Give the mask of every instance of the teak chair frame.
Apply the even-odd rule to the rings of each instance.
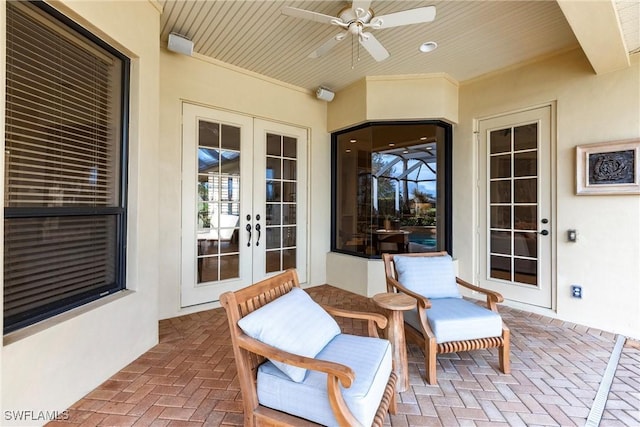
[[[329,361],[319,360],[289,353],[263,343],[246,335],[237,324],[239,319],[290,291],[295,287],[300,287],[296,269],[290,269],[237,291],[222,294],[220,300],[227,313],[237,370],[242,396],[244,412],[244,426],[317,426],[317,424],[286,413],[259,405],[256,387],[258,367],[268,358],[306,369],[327,373],[327,387],[331,408],[340,426],[356,426],[360,425],[347,406],[339,384],[348,389],[355,379],[355,373],[350,367]],[[333,316],[367,320],[369,336],[378,337],[378,328],[385,329],[388,320],[380,314],[351,311],[327,306],[321,304],[326,311]],[[372,425],[376,427],[382,426],[387,412],[396,413],[395,385],[397,376],[392,371]]]
[[[436,371],[436,355],[441,354],[497,347],[499,356],[499,369],[506,374],[510,374],[510,329],[502,322],[502,336],[459,341],[446,342],[438,344],[434,333],[429,324],[427,309],[431,307],[430,299],[406,288],[399,282],[394,262],[394,254],[384,253],[382,257],[384,264],[386,278],[387,292],[396,292],[408,294],[417,300],[418,313],[422,328],[420,332],[405,321],[405,334],[407,338],[421,346],[424,352],[426,373],[426,381],[432,385],[437,384]],[[500,293],[482,288],[474,285],[456,277],[457,284],[465,288],[485,295],[487,309],[498,312],[497,304],[503,302],[504,298]],[[397,255],[416,257],[427,257],[448,255],[446,251],[440,252],[408,253]]]

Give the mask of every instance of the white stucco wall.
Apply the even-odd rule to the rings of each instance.
[[[158,95],[159,79],[158,58],[159,10],[148,1],[129,2],[124,9],[121,3],[108,1],[76,2],[71,1],[50,3],[132,59],[130,136],[127,283],[128,293],[115,297],[107,297],[103,301],[46,321],[37,328],[28,328],[15,337],[5,342],[0,352],[2,409],[3,418],[6,411],[61,411],[65,409],[156,343],[158,339],[157,269],[158,249],[158,185],[157,181],[158,125]],[[3,45],[5,38],[4,19],[0,31]],[[2,418],[1,425],[8,425],[12,421]],[[26,425],[38,424],[27,421]]]
[[[474,280],[477,269],[477,197],[476,186],[477,150],[473,133],[473,119],[505,113],[551,102],[556,102],[556,147],[552,147],[556,177],[555,243],[558,257],[553,260],[557,285],[556,317],[572,322],[634,337],[640,337],[640,195],[580,196],[575,195],[575,145],[640,138],[640,55],[634,55],[630,68],[596,76],[581,51],[575,50],[549,59],[473,81],[460,86],[460,121],[454,133],[454,256],[460,260],[460,273],[465,279]],[[581,300],[570,297],[571,284],[582,284],[584,296]],[[567,229],[577,229],[578,241],[572,244],[565,239]]]
[[[431,74],[390,76],[369,76],[355,82],[337,93],[334,99],[328,106],[328,117],[326,127],[331,132],[350,127],[369,121],[437,119],[452,123],[458,122],[458,83],[444,72]]]
[[[329,250],[330,206],[330,136],[326,131],[326,103],[316,99],[315,93],[288,85],[199,56],[189,57],[163,50],[161,54],[160,129],[160,157],[159,161],[161,194],[160,201],[160,276],[160,318],[166,318],[214,307],[219,307],[219,303],[207,304],[181,309],[180,304],[180,244],[181,170],[181,106],[183,100],[214,108],[231,111],[310,129],[308,157],[309,186],[308,191],[308,279],[304,286],[321,284],[326,282],[326,255]]]

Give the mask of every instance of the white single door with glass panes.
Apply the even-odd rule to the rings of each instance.
[[[552,301],[552,238],[551,233],[553,226],[551,188],[551,105],[479,121],[479,249],[479,269],[478,282],[480,286],[500,292],[507,299],[551,309]]]
[[[182,193],[182,260],[181,307],[217,301],[223,292],[242,288],[266,277],[292,267],[296,268],[302,281],[306,278],[306,165],[307,129],[267,121],[225,111],[183,103]]]

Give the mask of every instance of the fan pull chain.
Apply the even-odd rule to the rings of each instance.
[[[351,36],[352,42],[351,51],[352,63],[351,67],[352,71],[355,67],[354,52],[355,51],[354,44],[354,37],[353,35]]]
[[[357,36],[352,35],[352,43],[351,50],[352,64],[351,69],[355,69],[356,63],[360,61],[360,43],[356,41],[356,37],[360,38]]]

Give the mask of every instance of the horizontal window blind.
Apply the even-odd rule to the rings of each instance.
[[[6,333],[124,288],[125,208],[122,187],[126,181],[123,152],[124,107],[127,59],[112,49],[104,46],[80,28],[49,15],[48,7],[19,2],[7,2],[5,159],[4,322]]]
[[[115,58],[107,62],[76,44],[70,42],[68,37],[47,26],[43,26],[29,14],[13,5],[7,11],[7,94],[6,137],[5,161],[8,166],[5,187],[5,207],[45,206],[117,206],[119,202],[119,147],[117,131],[120,127],[118,122],[120,91],[113,91],[121,71]]]
[[[102,291],[115,281],[116,253],[115,233],[116,229],[115,217],[97,216],[88,217],[59,217],[12,219],[5,220],[5,268],[4,310],[5,320],[12,322],[20,321],[26,315],[34,311],[44,311],[64,300],[71,300],[93,291]]]

